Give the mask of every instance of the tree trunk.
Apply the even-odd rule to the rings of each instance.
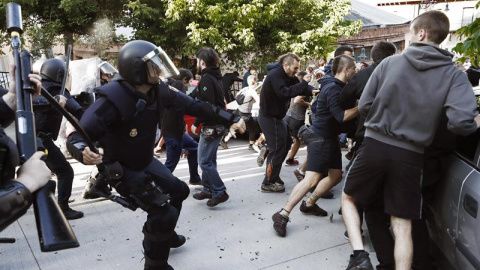
[[[64,48],[64,55],[67,55],[68,49],[68,45],[72,45],[72,57],[73,55],[73,45],[74,41],[73,32],[67,31],[64,34],[64,39],[65,43]]]

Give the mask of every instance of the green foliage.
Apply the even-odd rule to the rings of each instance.
[[[114,18],[116,23],[119,19],[119,15],[123,9],[123,5],[129,1],[125,0],[16,0],[17,3],[21,5],[22,9],[23,24],[24,30],[28,30],[29,34],[34,34],[32,49],[35,50],[39,49],[43,46],[51,46],[56,42],[52,36],[56,30],[58,37],[63,35],[65,47],[69,44],[73,44],[75,37],[82,35],[88,34],[93,25],[97,20],[107,17]],[[13,1],[11,0],[0,0],[0,29],[5,29],[5,9],[6,3]]]
[[[163,47],[171,55],[186,58],[185,56],[192,55],[201,47],[207,46],[216,49],[219,53],[227,55],[229,60],[239,63],[243,62],[246,55],[253,53],[257,55],[253,62],[261,62],[272,61],[281,54],[291,51],[304,58],[324,56],[332,50],[331,44],[336,41],[339,36],[351,36],[361,29],[361,21],[354,22],[344,21],[344,17],[351,11],[350,1],[346,0],[196,0],[136,0],[127,4],[128,9],[127,18],[123,23],[136,29],[135,38],[148,40]]]
[[[464,41],[457,44],[452,50],[463,55],[458,61],[465,61],[468,56],[473,66],[479,67],[480,60],[478,56],[480,56],[480,18],[477,18],[470,24],[459,29],[456,34],[467,38]],[[475,7],[477,10],[480,6],[480,0]]]
[[[35,56],[39,58],[46,48],[50,48],[56,45],[61,41],[58,36],[59,29],[61,27],[58,22],[56,22],[42,27],[35,25],[29,28],[26,33],[28,35],[31,45],[30,52]]]

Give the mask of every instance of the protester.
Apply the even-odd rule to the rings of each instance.
[[[303,201],[300,207],[300,212],[317,216],[326,216],[327,212],[318,206],[316,202],[324,192],[328,190],[337,184],[342,180],[342,168],[341,153],[338,141],[338,136],[340,129],[340,123],[354,119],[358,114],[358,107],[344,111],[340,106],[339,99],[341,90],[349,80],[355,73],[355,63],[352,57],[345,55],[340,55],[334,59],[332,67],[332,73],[335,77],[329,77],[323,81],[318,100],[318,106],[316,116],[311,129],[303,126],[299,133],[299,137],[307,144],[307,167],[305,178],[295,186],[287,201],[286,205],[279,211],[272,216],[274,222],[273,227],[279,236],[286,236],[286,227],[289,220],[289,215],[293,209],[308,192],[311,188],[315,189],[307,201]]]
[[[265,176],[261,186],[262,192],[284,192],[285,188],[284,183],[279,176],[282,166],[292,141],[288,133],[287,126],[283,118],[285,117],[287,109],[287,102],[293,97],[300,95],[311,96],[313,88],[307,84],[311,81],[311,73],[305,76],[301,83],[295,75],[298,71],[300,66],[300,60],[298,56],[292,53],[288,53],[279,57],[277,63],[267,65],[268,73],[264,81],[260,95],[260,108],[258,120],[261,128],[266,138],[268,152]]]
[[[395,238],[395,270],[411,269],[413,249],[411,231],[411,220],[421,218],[421,181],[425,147],[431,144],[444,109],[448,119],[448,127],[452,132],[464,135],[474,132],[480,125],[480,120],[476,108],[476,101],[470,84],[464,74],[452,65],[452,55],[437,46],[449,35],[449,21],[447,16],[439,11],[428,11],[415,18],[410,25],[410,30],[412,42],[402,55],[392,56],[382,61],[375,70],[369,80],[359,101],[359,108],[362,115],[366,116],[365,125],[366,129],[364,142],[355,161],[347,174],[342,199],[343,216],[353,250],[347,269],[373,269],[368,254],[364,249],[360,229],[360,219],[355,205],[367,206],[372,203],[377,195],[382,194],[384,199],[384,211],[391,216],[391,224]],[[412,111],[417,116],[412,118]]]

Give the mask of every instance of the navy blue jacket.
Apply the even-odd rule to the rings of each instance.
[[[52,107],[49,110],[35,111],[35,116],[36,130],[37,134],[40,132],[47,134],[50,134],[53,140],[57,139],[63,116],[59,111]],[[73,98],[70,94],[68,90],[66,89],[64,96],[68,99],[64,108],[75,117],[79,119],[83,116],[84,110]],[[61,84],[53,82],[47,81],[42,81],[42,86],[53,96],[60,94]]]
[[[328,139],[337,139],[337,137],[340,132],[340,125],[343,121],[345,111],[340,107],[340,94],[345,83],[333,77],[327,77],[322,82],[319,96],[317,100],[317,106],[312,128],[313,131],[323,138]]]
[[[299,82],[298,78],[296,76],[292,77],[288,77],[280,63],[276,63],[274,64],[268,64],[267,67],[268,73],[264,81],[260,95],[260,107],[259,114],[266,117],[272,118],[283,119],[285,116],[289,106],[290,99],[299,95],[306,96],[312,96],[313,87],[309,86],[306,81]]]

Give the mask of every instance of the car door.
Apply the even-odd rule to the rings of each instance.
[[[457,268],[463,270],[476,269],[480,269],[480,217],[478,213],[478,208],[480,200],[480,172],[479,168],[480,162],[478,150],[476,156],[475,165],[473,166],[474,170],[464,181],[459,195],[459,199],[457,223],[457,234],[456,245],[457,249],[456,264]]]
[[[466,195],[467,188],[475,184],[475,179],[480,180],[480,174],[477,168],[477,164],[479,160],[480,147],[479,149],[480,132],[478,131],[468,136],[458,136],[456,140],[455,151],[449,158],[444,169],[444,173],[432,202],[427,208],[428,214],[428,220],[431,237],[435,243],[449,262],[458,269],[470,269],[461,257],[472,256],[471,251],[465,252],[470,249],[465,247],[474,244],[467,241],[477,241],[473,239],[465,239],[465,236],[475,234],[465,226],[471,226],[472,218],[467,218],[462,204]],[[467,196],[467,208],[469,212],[472,212],[474,202]],[[466,224],[463,220],[470,222]],[[478,196],[474,194],[468,196]],[[458,266],[463,264],[463,268]],[[477,246],[477,242],[473,245]]]

